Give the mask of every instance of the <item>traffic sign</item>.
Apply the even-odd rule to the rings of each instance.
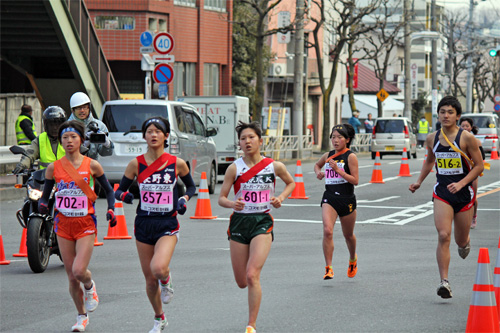
[[[493,99],[494,99],[495,104],[496,103],[500,103],[500,94],[496,94]]]
[[[166,63],[175,62],[175,56],[173,55],[154,55],[153,58],[154,62],[157,63]]]
[[[168,84],[173,80],[174,74],[173,68],[168,64],[164,63],[159,63],[161,64],[156,65],[154,71],[153,70],[153,75],[155,82],[160,83],[164,83]]]
[[[156,35],[153,42],[154,49],[159,53],[162,54],[167,54],[171,52],[174,47],[174,40],[172,36],[168,33],[164,32],[161,32],[157,34]]]
[[[142,46],[147,47],[151,45],[153,40],[153,36],[150,31],[146,31],[142,33],[140,37],[140,41]]]
[[[500,104],[495,104],[494,106],[494,110],[498,112],[500,112]]]
[[[382,102],[386,99],[389,95],[382,87],[379,92],[376,95],[378,99]]]
[[[159,84],[158,91],[159,98],[164,98],[168,96],[168,85],[166,84]]]
[[[154,50],[154,48],[152,47],[140,47],[140,53],[143,54],[152,53]]]

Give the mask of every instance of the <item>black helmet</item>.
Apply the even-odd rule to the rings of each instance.
[[[58,129],[60,125],[66,121],[66,113],[61,107],[57,106],[50,106],[45,109],[42,117],[45,130],[49,136],[53,138],[57,138]]]

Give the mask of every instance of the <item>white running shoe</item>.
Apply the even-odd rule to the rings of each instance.
[[[164,320],[163,321],[160,317],[159,319],[155,318],[154,323],[154,327],[148,332],[150,333],[154,333],[161,332],[167,325],[168,327],[168,322],[166,317],[166,315]]]
[[[84,332],[89,322],[89,318],[88,315],[77,315],[77,320],[76,324],[72,326],[72,332]]]
[[[99,299],[96,290],[96,286],[94,281],[92,279],[92,289],[88,290],[84,288],[85,300],[85,307],[87,311],[92,312],[96,309],[99,303]]]
[[[444,279],[442,280],[441,280],[440,284],[437,289],[437,295],[445,299],[450,298],[452,298],[452,293],[450,285],[448,280]]]
[[[161,299],[164,304],[168,304],[172,299],[174,294],[174,292],[172,284],[172,278],[170,273],[169,275],[167,284],[163,284],[160,279],[159,282],[161,290]]]

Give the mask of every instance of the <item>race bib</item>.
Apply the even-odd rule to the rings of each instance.
[[[140,184],[141,209],[145,211],[152,212],[157,212],[162,213],[169,212],[173,211],[173,184]]]
[[[333,185],[347,183],[347,181],[331,168],[329,164],[327,164],[329,163],[325,164],[325,184],[328,185]],[[339,169],[345,171],[344,169],[345,163],[336,163],[339,168]]]
[[[271,195],[271,187],[274,185],[271,183],[257,184],[253,184],[244,183],[242,186],[242,190],[241,194],[245,203],[244,212],[249,213],[253,213],[264,212],[271,209],[270,201]]]
[[[462,162],[460,154],[457,152],[436,152],[435,154],[436,158],[437,172],[442,175],[452,175],[463,174]]]
[[[88,215],[88,198],[81,189],[63,189],[58,191],[55,195],[56,199],[55,205],[57,210],[65,216],[70,217],[80,217]]]

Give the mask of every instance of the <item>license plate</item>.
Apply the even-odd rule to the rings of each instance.
[[[385,146],[385,150],[388,151],[394,151],[395,150],[395,146]]]
[[[123,153],[128,154],[140,154],[145,153],[145,149],[144,149],[143,145],[135,144],[124,144]]]

